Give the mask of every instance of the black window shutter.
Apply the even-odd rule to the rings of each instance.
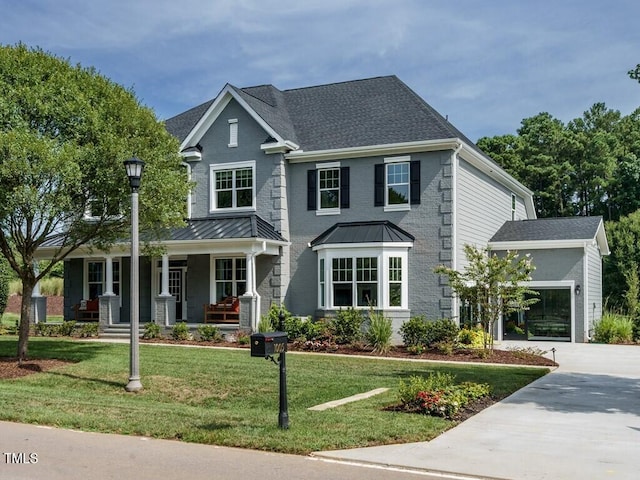
[[[374,174],[374,206],[384,206],[384,202],[385,194],[384,196],[385,182],[385,164],[376,164]]]
[[[340,167],[340,208],[349,208],[350,204],[350,186],[349,171],[349,167]]]
[[[420,161],[411,161],[410,166],[410,204],[415,205],[420,204],[421,189],[420,186]]]
[[[317,173],[315,169],[307,170],[307,210],[317,210]]]

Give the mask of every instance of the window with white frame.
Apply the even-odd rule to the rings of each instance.
[[[517,206],[516,195],[512,193],[511,196],[511,219],[512,221],[516,220],[516,210]]]
[[[231,164],[211,165],[211,211],[226,210],[255,210],[255,162],[241,162]]]
[[[319,207],[321,210],[326,209],[338,209],[340,205],[340,168],[328,168],[318,170],[319,190]]]
[[[328,215],[339,214],[341,209],[349,208],[350,200],[350,168],[346,166],[341,166],[339,162],[327,162],[316,164],[316,169],[311,169],[307,171],[307,210],[315,210],[317,215]]]
[[[407,248],[399,247],[386,252],[384,248],[357,248],[350,253],[342,249],[327,249],[319,250],[319,300],[318,304],[320,308],[337,308],[348,307],[365,308],[371,306],[376,306],[384,308],[407,308],[408,286],[406,280]]]
[[[388,274],[389,306],[392,307],[400,307],[402,304],[402,257],[389,257]]]
[[[409,205],[409,162],[403,162],[401,163],[390,163],[386,165],[386,206],[401,205]]]
[[[86,265],[86,295],[88,299],[95,299],[104,294],[106,290],[106,267],[104,261],[88,261]],[[112,287],[114,295],[120,295],[120,261],[112,261]]]
[[[239,296],[245,293],[247,288],[246,277],[246,258],[216,258],[214,262],[215,284],[215,300],[220,301],[230,296]]]
[[[374,176],[374,206],[382,206],[386,211],[409,210],[412,205],[420,204],[421,200],[420,160],[411,160],[411,156],[401,156],[399,157],[389,157],[384,159],[384,163],[375,165]]]

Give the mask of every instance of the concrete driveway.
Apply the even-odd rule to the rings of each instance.
[[[552,357],[551,348],[555,348],[555,358],[560,365],[558,369],[429,442],[317,453],[320,458],[402,467],[432,472],[450,473],[472,477],[508,479],[637,479],[640,471],[640,346],[621,346],[543,342],[503,342],[499,348],[522,346],[539,348],[550,351],[545,356]]]

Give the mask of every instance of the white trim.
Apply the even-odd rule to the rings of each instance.
[[[458,178],[459,160],[458,155],[462,147],[462,143],[452,152],[451,187],[451,200],[452,204],[451,219],[451,268],[456,271],[458,267],[458,251],[457,204],[458,206],[457,195],[458,190],[457,186]],[[451,318],[453,319],[458,318],[458,323],[460,320],[459,316],[460,300],[456,295],[452,295],[451,309]]]
[[[377,258],[377,308],[389,311],[402,311],[408,309],[409,279],[408,247],[404,244],[394,243],[392,248],[388,246],[384,249],[379,242],[375,244],[351,244],[346,248],[332,248],[319,250],[316,266],[316,284],[318,293],[317,300],[317,308],[321,310],[334,310],[342,307],[334,305],[332,276],[333,268],[333,260],[337,258],[341,259],[348,258],[354,259],[359,258]],[[401,270],[402,274],[401,293],[402,300],[400,306],[390,306],[389,273],[389,260],[392,256],[401,258]],[[324,307],[322,304],[319,273],[321,259],[325,262],[324,274],[325,296]],[[357,295],[356,262],[353,262],[352,296]],[[357,301],[353,308],[364,310],[369,306],[357,305]]]
[[[313,251],[331,250],[358,249],[370,249],[379,248],[379,249],[392,251],[396,248],[401,249],[413,248],[413,242],[371,242],[369,243],[349,243],[327,244],[317,245],[312,248]]]
[[[256,211],[256,160],[251,161],[233,162],[218,164],[209,164],[209,213],[234,212]],[[234,180],[232,188],[232,207],[216,208],[215,203],[215,196],[216,190],[215,185],[216,181],[215,176],[215,172],[229,170],[234,172],[233,176]],[[237,170],[251,168],[252,172],[252,202],[251,206],[239,207],[233,205],[236,199],[235,173]]]
[[[183,141],[180,149],[183,150],[190,146],[196,145],[210,128],[232,99],[239,103],[242,108],[272,137],[279,143],[284,145],[286,141],[246,103],[230,84],[227,84],[218,95],[208,109]]]
[[[340,162],[328,162],[326,163],[322,163],[316,164],[316,183],[315,187],[316,191],[316,216],[331,215],[338,215],[342,212],[340,207],[341,201],[342,179],[342,173],[340,170]],[[320,170],[338,170],[339,181],[337,191],[338,189],[338,206],[329,208],[321,208],[321,202],[322,191],[320,187]]]
[[[408,163],[412,160],[410,155],[405,155],[407,156],[400,156],[386,157],[384,158],[384,162],[385,164],[398,163]]]
[[[315,166],[316,170],[325,169],[332,169],[339,168],[341,167],[341,163],[340,161],[336,161],[334,162],[330,162],[318,163],[317,162]]]
[[[522,283],[533,290],[540,289],[568,289],[570,294],[571,314],[570,322],[571,324],[571,329],[570,342],[575,343],[576,323],[576,312],[575,289],[576,282],[573,280],[562,280],[560,281],[534,281],[524,282]],[[548,338],[536,337],[532,339],[543,339],[548,340]]]
[[[543,250],[547,249],[582,248],[586,242],[595,242],[591,239],[571,239],[569,240],[544,240],[520,241],[488,242],[489,247],[493,250]]]
[[[347,159],[374,156],[393,155],[419,152],[448,150],[456,148],[459,144],[459,139],[449,139],[411,142],[407,142],[366,146],[310,151],[299,150],[290,152],[284,156],[291,163],[303,163],[319,161]]]

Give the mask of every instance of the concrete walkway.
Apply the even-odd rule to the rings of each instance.
[[[448,473],[481,478],[516,479],[638,479],[640,470],[640,347],[542,342],[503,342],[500,348],[523,346],[548,350],[555,348],[555,358],[560,365],[558,369],[429,442],[315,453],[317,457],[341,461],[402,467],[424,471]]]

